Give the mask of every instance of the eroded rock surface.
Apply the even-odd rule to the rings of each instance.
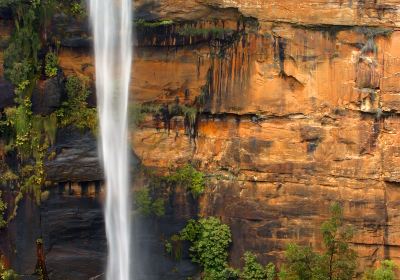
[[[327,218],[329,204],[338,200],[343,206],[346,221],[357,228],[353,244],[361,259],[360,269],[384,258],[391,258],[399,263],[400,232],[399,208],[400,184],[400,62],[399,1],[319,1],[309,0],[301,2],[220,0],[162,1],[142,0],[135,3],[137,17],[146,20],[169,20],[173,22],[155,26],[138,26],[131,86],[131,100],[138,104],[164,106],[178,104],[197,109],[195,138],[188,136],[187,124],[182,116],[174,116],[165,123],[164,118],[148,112],[131,136],[133,149],[144,167],[161,172],[191,162],[210,177],[206,192],[199,202],[199,214],[217,216],[230,225],[233,232],[232,263],[239,267],[243,251],[250,250],[256,252],[263,263],[282,260],[287,242],[310,244],[321,249],[320,223]],[[48,163],[49,178],[58,182],[102,180],[93,136],[81,136],[61,135],[55,160]],[[83,22],[71,23],[64,17],[55,33],[65,37],[59,54],[60,64],[65,75],[85,75],[95,79],[93,58],[88,48],[90,40]],[[61,263],[72,253],[64,247],[56,247],[51,254]],[[183,224],[183,217],[162,234],[169,235]],[[148,227],[152,229],[167,224],[166,220],[158,220]],[[188,201],[182,198],[174,207],[188,208]],[[153,244],[153,256],[162,252],[161,246]],[[184,265],[177,269],[184,274],[194,268]],[[160,263],[159,270],[170,269],[170,264]],[[175,219],[176,213],[171,212],[166,219]],[[85,222],[93,219],[88,211]],[[74,236],[76,242],[87,237]]]

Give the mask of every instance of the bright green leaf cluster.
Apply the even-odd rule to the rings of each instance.
[[[58,71],[58,58],[56,54],[53,52],[51,51],[47,53],[45,59],[45,72],[46,76],[51,78],[52,77],[56,76]]]
[[[7,222],[4,218],[5,211],[7,210],[7,204],[2,198],[2,193],[0,190],[0,228],[4,228],[7,224]]]
[[[11,269],[7,269],[3,266],[5,265],[1,265],[0,272],[0,279],[3,280],[15,280],[19,279],[18,274],[17,276],[16,272]]]
[[[187,163],[187,165],[171,174],[167,179],[171,183],[173,183],[184,187],[192,193],[193,197],[197,198],[204,192],[205,186],[205,177],[203,173],[198,171],[191,165]]]
[[[229,227],[221,222],[218,218],[212,217],[207,218],[203,218],[197,221],[193,220],[190,220],[185,228],[181,231],[180,235],[182,240],[186,240],[191,242],[190,252],[193,261],[200,264],[203,268],[207,279],[216,279],[215,276],[225,272],[228,267],[228,248],[231,242],[231,233]]]
[[[395,280],[396,278],[395,270],[398,268],[396,264],[391,260],[384,260],[383,262],[382,260],[380,267],[374,270],[368,270],[365,274],[363,278],[363,280]]]
[[[85,9],[80,2],[73,2],[70,7],[70,13],[76,17],[82,17],[86,15],[86,13]]]
[[[76,76],[68,76],[66,83],[66,89],[68,97],[68,100],[62,104],[62,107],[57,111],[57,115],[59,119],[60,126],[64,127],[72,125],[80,129],[88,128],[95,132],[97,128],[98,121],[97,114],[97,110],[94,108],[89,108],[88,106],[87,99],[90,93],[88,86],[88,80],[84,79],[83,81]]]
[[[135,25],[139,27],[146,27],[153,28],[161,26],[165,26],[172,25],[174,22],[171,20],[152,21],[146,21],[143,19],[139,19],[134,21]]]
[[[142,214],[147,216],[152,214],[156,216],[162,216],[166,213],[165,212],[164,200],[160,198],[155,199],[151,197],[149,187],[145,187],[135,192],[134,198],[136,207]]]
[[[252,253],[247,251],[244,255],[245,264],[243,268],[242,272],[240,276],[240,279],[247,280],[274,280],[276,276],[275,268],[274,264],[270,263],[265,267],[264,267],[259,263],[257,261],[256,256]]]

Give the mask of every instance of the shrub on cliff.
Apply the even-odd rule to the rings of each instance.
[[[70,13],[74,16],[78,18],[84,17],[86,14],[86,10],[84,6],[83,6],[81,2],[72,2],[70,6]]]
[[[395,271],[397,268],[396,264],[393,261],[389,260],[384,260],[383,262],[382,260],[380,267],[374,270],[371,269],[366,272],[363,278],[363,280],[395,280],[396,278]]]
[[[88,79],[81,80],[76,76],[71,76],[67,78],[66,85],[66,89],[68,98],[67,101],[63,102],[62,107],[57,111],[57,115],[59,119],[59,122],[62,127],[72,125],[80,129],[88,128],[92,130],[92,131],[96,131],[97,125],[97,112],[95,108],[89,108],[88,106],[87,99],[90,93],[88,86]]]
[[[176,171],[168,177],[167,176],[167,181],[184,187],[191,192],[194,198],[198,197],[204,192],[205,186],[205,178],[204,173],[197,171],[192,165],[188,164],[180,169]]]
[[[45,59],[45,73],[47,77],[53,77],[57,75],[58,67],[58,58],[56,54],[53,52],[51,51],[47,53]]]
[[[349,243],[353,236],[353,232],[352,228],[344,225],[342,209],[338,204],[333,204],[330,210],[331,214],[331,218],[322,224],[321,229],[325,250],[321,253],[314,252],[310,246],[300,246],[293,244],[289,244],[286,253],[286,265],[281,269],[280,276],[280,280],[305,279],[348,280],[353,279],[355,272],[357,255],[350,247]]]
[[[18,275],[11,269],[6,269],[4,265],[2,264],[1,263],[0,270],[0,279],[3,280],[15,280],[19,279]]]
[[[7,209],[7,204],[2,198],[2,191],[0,191],[0,228],[4,228],[7,224],[6,218],[5,220],[4,218],[5,212]]]
[[[275,268],[274,264],[270,263],[265,267],[258,263],[257,260],[256,256],[252,253],[247,251],[244,255],[245,264],[242,271],[241,276],[240,274],[240,279],[245,280],[274,280],[276,276]]]
[[[204,270],[205,279],[226,279],[224,278],[219,278],[217,275],[228,273],[227,269],[229,268],[228,261],[228,248],[231,242],[231,233],[229,227],[221,222],[218,218],[212,217],[207,218],[203,218],[197,221],[193,220],[190,220],[184,229],[180,232],[181,239],[191,242],[190,250],[190,254],[193,262],[199,263]]]
[[[276,277],[275,267],[271,262],[266,266],[261,265],[254,254],[250,252],[246,252],[244,256],[245,265],[242,270],[236,269],[229,266],[228,259],[228,250],[231,243],[231,232],[229,226],[222,223],[217,217],[209,217],[196,220],[190,220],[179,235],[180,240],[188,241],[192,244],[189,249],[192,261],[199,264],[203,268],[202,279],[209,280],[274,280]],[[168,250],[172,250],[171,244]]]
[[[140,212],[142,214],[146,216],[150,215],[154,215],[159,217],[164,215],[165,211],[164,200],[160,198],[153,198],[150,193],[149,187],[145,187],[135,192],[134,198],[135,202],[135,206]]]

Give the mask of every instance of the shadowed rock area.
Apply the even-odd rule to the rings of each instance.
[[[230,261],[235,268],[243,265],[241,257],[245,251],[254,251],[263,265],[271,261],[279,264],[283,261],[285,248],[289,242],[305,244],[321,249],[322,237],[318,226],[328,217],[328,206],[337,200],[343,207],[345,222],[355,226],[356,234],[351,243],[360,258],[359,271],[389,257],[399,264],[400,135],[400,60],[399,1],[321,1],[213,0],[167,1],[135,0],[136,20],[135,54],[132,72],[131,99],[140,109],[140,116],[130,116],[137,123],[129,138],[136,157],[132,166],[140,162],[143,169],[161,175],[190,162],[207,175],[207,188],[197,202],[190,200],[184,190],[166,194],[166,216],[146,218],[136,213],[136,253],[141,279],[185,279],[198,271],[186,254],[178,263],[165,254],[164,241],[180,230],[188,219],[198,216],[217,216],[230,226],[233,236]],[[46,246],[48,269],[52,279],[100,279],[103,272],[106,248],[101,207],[103,189],[96,194],[96,184],[104,180],[93,133],[66,128],[58,131],[56,144],[51,149],[55,158],[46,162],[47,178],[53,182],[49,198],[39,207],[29,200],[21,204],[17,217],[6,232],[1,233],[1,247],[17,271],[30,275],[35,265],[35,239],[42,235]],[[85,19],[76,20],[58,14],[53,20],[52,33],[60,41],[59,62],[63,75],[87,76],[94,82],[94,67],[89,32]],[[54,111],[63,97],[59,81],[54,78],[45,81],[32,98],[34,111],[44,115]],[[13,105],[12,85],[0,79],[0,109]],[[6,39],[12,30],[5,20],[0,26],[0,35]],[[146,184],[140,173],[136,186]],[[0,48],[0,61],[2,65],[4,51]],[[6,18],[10,15],[0,10],[0,16]],[[57,183],[63,186],[60,194]]]

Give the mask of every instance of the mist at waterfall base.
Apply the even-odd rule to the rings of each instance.
[[[131,223],[130,219],[131,201],[129,181],[129,163],[127,118],[129,87],[132,56],[132,0],[90,0],[89,6],[91,23],[93,32],[96,73],[96,87],[100,127],[100,152],[102,156],[106,181],[106,194],[105,215],[106,231],[108,243],[108,255],[106,276],[108,280],[127,280],[132,279],[130,270],[131,250]]]

